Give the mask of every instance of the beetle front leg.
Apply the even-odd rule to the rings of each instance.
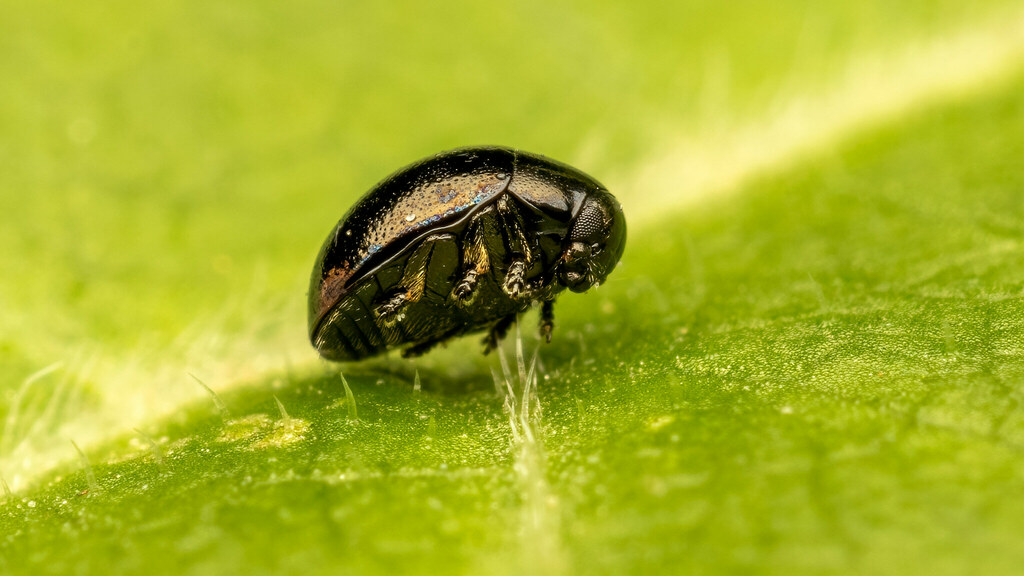
[[[407,307],[411,304],[420,300],[425,290],[427,270],[435,243],[439,241],[447,241],[452,239],[451,234],[439,234],[428,237],[417,247],[406,263],[402,279],[396,287],[386,293],[382,299],[372,308],[377,320],[387,325],[401,320]]]
[[[524,232],[524,225],[518,212],[509,203],[507,197],[501,197],[497,203],[497,209],[503,221],[506,240],[510,256],[508,270],[502,288],[505,293],[514,299],[518,299],[524,294],[526,287],[526,274],[533,259],[531,249]]]
[[[554,327],[554,300],[545,300],[542,304],[540,315],[540,333],[547,343],[550,343],[552,339],[552,334]]]
[[[490,260],[484,240],[485,235],[482,229],[484,221],[482,217],[485,213],[480,213],[470,224],[463,250],[463,264],[464,272],[462,278],[452,291],[452,298],[461,305],[467,305],[472,301],[479,277],[490,271]]]

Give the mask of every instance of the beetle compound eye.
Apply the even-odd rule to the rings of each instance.
[[[605,219],[602,207],[595,202],[588,201],[584,206],[574,222],[571,235],[573,240],[586,241],[604,237]]]

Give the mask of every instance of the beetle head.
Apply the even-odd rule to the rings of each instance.
[[[560,283],[574,292],[583,292],[604,282],[619,260],[624,249],[626,232],[625,220],[620,206],[613,196],[602,188],[587,194],[578,213],[573,219],[563,245],[563,252],[557,266],[557,278]]]

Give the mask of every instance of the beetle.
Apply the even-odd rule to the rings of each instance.
[[[308,298],[309,337],[320,356],[333,361],[358,360],[404,345],[403,357],[417,356],[450,338],[487,329],[484,353],[496,347],[519,315],[536,302],[541,302],[540,331],[546,342],[552,340],[554,300],[564,289],[580,293],[603,282],[617,264],[625,247],[626,223],[619,202],[595,179],[568,165],[537,155],[500,146],[460,148],[425,158],[394,173],[369,190],[338,223],[324,243],[313,267]]]

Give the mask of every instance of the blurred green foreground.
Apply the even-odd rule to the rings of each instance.
[[[624,3],[406,4],[163,2],[0,2],[0,414],[0,574],[467,573],[1017,574],[1024,563],[1024,243],[1024,12],[1016,2],[688,2],[670,6]],[[413,363],[393,357],[343,367],[319,363],[305,340],[304,293],[313,258],[326,232],[360,194],[392,169],[441,149],[480,143],[508,144],[571,162],[609,184],[631,220],[622,266],[599,291],[559,302],[555,343],[542,348],[536,393],[510,410],[491,379],[501,364],[468,338]],[[530,316],[521,327],[527,359],[537,345]],[[220,393],[221,412],[189,373]],[[510,342],[511,387],[522,396]]]

